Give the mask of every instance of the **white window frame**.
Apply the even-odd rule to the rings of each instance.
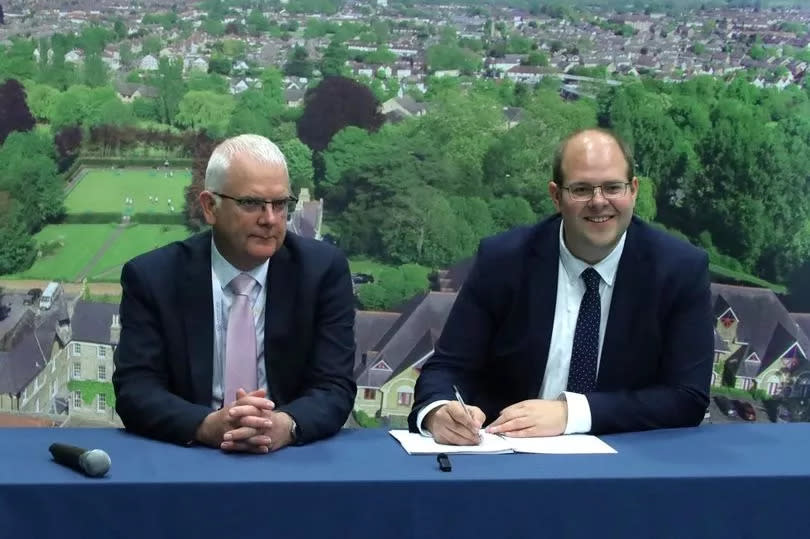
[[[106,359],[107,355],[106,353],[106,349],[105,345],[100,344],[98,345],[97,346],[97,358],[100,359]]]
[[[81,343],[75,342],[73,343],[72,344],[72,348],[71,353],[72,351],[72,356],[80,356],[81,354]]]
[[[73,394],[73,398],[72,407],[75,408],[82,408],[82,395],[80,390],[76,390]]]
[[[96,400],[96,411],[100,413],[106,412],[107,408],[106,403],[106,395],[102,393],[98,393]]]
[[[107,381],[106,370],[106,365],[102,364],[101,364],[97,366],[97,380],[100,381]]]
[[[81,379],[82,375],[81,361],[76,361],[72,363],[71,378],[74,379]]]

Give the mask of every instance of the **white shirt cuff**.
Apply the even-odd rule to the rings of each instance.
[[[420,411],[417,416],[417,426],[420,433],[424,436],[432,437],[430,432],[423,428],[423,423],[424,419],[430,412],[438,407],[450,402],[449,400],[439,400],[431,403],[423,407]]]
[[[569,392],[563,392],[562,396],[567,402],[567,422],[564,434],[569,434],[586,433],[590,431],[592,426],[592,420],[589,403],[586,396],[582,394]]]

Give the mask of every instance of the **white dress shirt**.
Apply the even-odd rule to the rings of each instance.
[[[599,349],[597,361],[597,376],[601,358],[602,348],[618,266],[626,239],[626,231],[621,237],[614,249],[601,261],[592,266],[574,256],[565,245],[563,226],[561,221],[559,236],[560,253],[558,267],[557,291],[553,329],[549,349],[547,363],[538,399],[554,400],[563,398],[567,401],[568,413],[565,434],[584,433],[591,431],[592,421],[589,404],[585,395],[566,391],[575,330],[580,307],[586,288],[581,276],[582,272],[589,267],[593,267],[601,277],[599,288],[600,298],[600,318]],[[423,420],[430,411],[449,401],[441,400],[429,404],[420,411],[417,417],[417,424],[422,435],[430,435],[423,427]]]
[[[226,334],[229,310],[234,298],[233,294],[228,286],[231,280],[243,272],[234,267],[220,254],[212,238],[212,255],[211,266],[214,315],[214,332],[212,396],[212,408],[216,410],[223,406],[224,379],[226,352]],[[268,390],[264,357],[264,338],[266,294],[266,283],[269,264],[269,260],[247,272],[259,283],[251,290],[250,298],[256,333],[258,388]],[[236,396],[229,396],[228,403],[234,401]]]

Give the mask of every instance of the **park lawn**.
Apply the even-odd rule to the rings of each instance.
[[[127,228],[122,234],[108,249],[90,271],[87,280],[103,282],[118,282],[120,278],[120,270],[124,263],[136,256],[174,241],[182,240],[189,237],[190,233],[186,227],[178,225],[152,225],[138,224]]]
[[[4,277],[11,279],[33,279],[71,281],[77,277],[79,273],[106,241],[109,236],[115,232],[116,227],[108,224],[89,225],[85,224],[59,224],[57,225],[48,225],[35,235],[34,239],[39,249],[43,242],[61,241],[65,244],[48,255],[37,259],[31,268],[22,272]]]
[[[363,273],[372,275],[377,280],[383,270],[394,267],[365,257],[360,257],[356,258],[349,258],[349,264],[351,273]]]
[[[167,177],[164,168],[157,171],[151,169],[123,170],[99,169],[89,169],[68,194],[65,201],[66,210],[68,214],[122,212],[125,208],[125,199],[130,196],[134,202],[132,208],[133,213],[152,212],[164,214],[170,214],[168,200],[171,199],[176,213],[181,212],[184,204],[184,190],[191,182],[191,173],[181,169],[173,169],[174,177]],[[157,196],[158,203],[150,202],[149,196]]]

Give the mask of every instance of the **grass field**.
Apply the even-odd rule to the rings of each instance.
[[[93,256],[102,246],[107,238],[116,231],[116,227],[112,225],[94,225],[64,224],[60,225],[48,225],[33,237],[39,248],[45,242],[59,241],[64,244],[47,255],[37,259],[31,268],[21,273],[9,275],[3,277],[15,279],[40,279],[66,281],[73,280]]]
[[[144,212],[169,213],[168,199],[172,200],[176,213],[182,211],[183,206],[184,188],[191,183],[190,173],[183,170],[173,170],[174,177],[167,177],[165,170],[125,170],[89,169],[67,196],[65,203],[67,213],[90,213],[123,212],[126,198],[130,197],[134,200],[133,212]],[[158,200],[156,204],[149,201],[149,196],[157,196]]]
[[[121,266],[130,259],[138,255],[171,242],[184,239],[190,235],[189,231],[182,226],[145,225],[139,224],[126,229],[123,233],[108,249],[90,271],[88,275],[88,280],[93,281],[119,282]]]

